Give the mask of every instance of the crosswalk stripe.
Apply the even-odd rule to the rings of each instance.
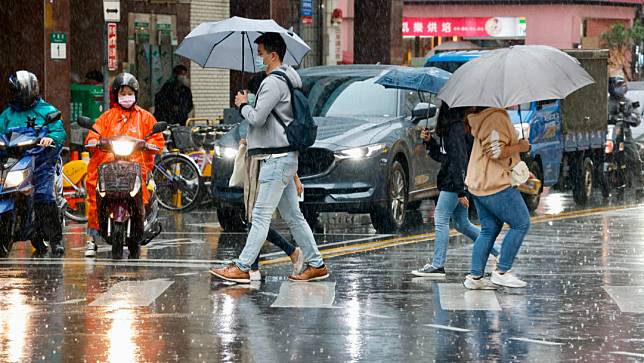
[[[644,313],[644,304],[641,303],[644,301],[644,286],[603,286],[603,288],[615,302],[618,306],[621,312],[628,313]]]
[[[139,307],[148,306],[154,302],[164,291],[175,282],[164,279],[153,279],[155,280],[137,281],[123,281],[118,283],[113,286],[106,292],[100,295],[97,299],[92,302],[89,306],[132,307]]]
[[[444,310],[493,310],[500,311],[501,308],[494,291],[486,290],[468,290],[458,283],[442,283],[437,285],[439,286],[439,293],[441,308]]]
[[[335,282],[282,282],[279,294],[271,306],[274,308],[278,307],[283,308],[333,308],[333,304],[335,299]]]

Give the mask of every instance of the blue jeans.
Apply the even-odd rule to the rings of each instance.
[[[450,218],[453,218],[456,230],[474,241],[479,236],[480,230],[469,221],[468,215],[468,211],[459,201],[457,193],[441,191],[436,206],[434,216],[434,221],[436,234],[433,259],[432,260],[432,265],[435,269],[444,267],[448,246],[450,229],[449,224]]]
[[[475,276],[483,276],[487,260],[495,242],[502,229],[504,223],[508,224],[510,228],[504,238],[501,248],[497,265],[497,271],[506,272],[510,270],[525,236],[528,232],[530,225],[530,216],[524,201],[519,191],[514,188],[509,188],[495,194],[481,197],[473,196],[481,224],[481,233],[474,243],[471,266],[471,274]]]
[[[287,224],[296,242],[301,248],[308,265],[317,268],[324,264],[310,227],[303,216],[299,208],[299,203],[294,178],[298,168],[298,152],[290,152],[287,156],[276,158],[271,157],[262,161],[259,177],[259,189],[253,212],[253,222],[244,248],[240,256],[233,262],[243,271],[248,271],[259,254],[262,246],[267,237],[273,213],[277,208],[282,218]]]
[[[294,252],[296,247],[289,242],[275,230],[273,228],[269,227],[267,236],[266,240],[268,241],[286,253],[286,255],[291,256]],[[251,267],[251,270],[258,270],[259,266],[259,255],[258,255]],[[251,226],[252,229],[252,223]]]

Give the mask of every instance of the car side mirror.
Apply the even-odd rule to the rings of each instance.
[[[159,122],[158,122],[154,125],[152,130],[146,137],[146,139],[155,134],[161,133],[165,131],[168,127],[168,126],[167,122],[161,121]]]
[[[55,111],[47,114],[45,118],[45,125],[48,125],[53,123],[56,122],[61,119],[62,115],[61,111]]]
[[[429,103],[421,102],[416,105],[412,111],[412,121],[415,122],[426,119],[429,119],[435,116],[437,112],[437,107],[434,105]]]

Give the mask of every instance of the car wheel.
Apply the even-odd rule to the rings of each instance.
[[[408,181],[407,174],[402,164],[398,161],[394,161],[389,175],[387,187],[387,201],[386,208],[375,208],[370,214],[372,223],[377,232],[382,233],[394,233],[402,227],[405,222],[408,197]]]
[[[319,213],[314,211],[303,210],[302,213],[312,231],[318,233],[322,232],[322,225],[319,220]]]
[[[246,224],[245,219],[243,215],[243,209],[237,210],[226,208],[217,208],[217,215],[219,223],[222,229],[226,232],[241,232],[245,231]]]

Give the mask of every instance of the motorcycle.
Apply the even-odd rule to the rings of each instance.
[[[46,115],[45,122],[42,126],[35,126],[36,117],[29,118],[26,127],[21,127],[8,129],[4,135],[0,135],[0,257],[4,258],[8,256],[15,241],[31,240],[34,220],[33,209],[33,198],[35,191],[34,175],[35,167],[35,157],[46,148],[39,145],[41,139],[48,134],[48,125],[57,121],[61,118],[61,112],[57,111]],[[42,253],[48,249],[48,241],[31,241],[36,251]]]
[[[633,184],[629,177],[633,174],[628,172],[628,165],[625,151],[626,133],[629,132],[630,118],[637,116],[626,113],[626,102],[620,102],[619,107],[619,111],[611,120],[607,128],[604,156],[604,160],[602,168],[602,177],[601,188],[603,197],[608,198],[612,190],[617,190],[619,196],[622,196],[627,186]],[[639,102],[634,102],[631,107],[635,109],[639,107]]]
[[[112,258],[119,259],[123,257],[123,250],[126,245],[129,251],[129,258],[140,258],[140,246],[147,245],[150,241],[161,233],[161,224],[157,221],[159,206],[151,177],[147,186],[142,184],[142,179],[141,169],[138,163],[130,161],[130,156],[137,151],[150,151],[159,152],[159,148],[145,141],[153,135],[165,131],[168,123],[162,122],[157,122],[152,131],[142,140],[127,136],[116,136],[108,138],[97,144],[85,145],[89,148],[96,148],[114,154],[114,160],[103,164],[99,166],[97,188],[95,192],[97,196],[97,206],[100,236],[112,247]],[[77,121],[81,127],[91,130],[100,135],[93,127],[93,121],[86,117],[80,116]],[[144,206],[142,188],[148,188],[152,194],[148,206]]]

